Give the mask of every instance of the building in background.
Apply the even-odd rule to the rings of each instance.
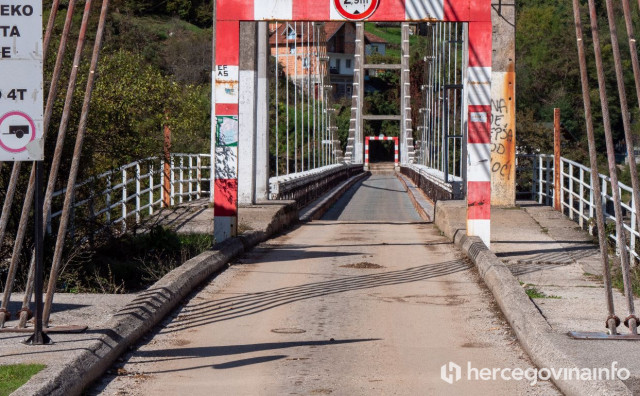
[[[353,82],[355,59],[355,23],[349,22],[330,22],[319,24],[308,22],[290,22],[286,23],[271,23],[270,28],[270,43],[272,56],[277,57],[284,73],[292,80],[299,81],[319,66],[316,61],[314,55],[317,51],[327,54],[329,65],[330,77],[334,98],[349,97],[353,94]],[[367,55],[378,54],[385,55],[387,44],[385,40],[373,34],[366,32],[365,37],[365,50]],[[321,27],[319,31],[313,27]]]

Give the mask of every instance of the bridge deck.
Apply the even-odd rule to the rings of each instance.
[[[556,394],[551,385],[545,384],[533,388],[523,381],[462,381],[452,386],[440,380],[441,366],[451,361],[464,365],[470,360],[477,367],[530,367],[502,318],[496,315],[489,292],[479,285],[478,277],[462,254],[431,224],[422,222],[392,176],[375,176],[358,185],[321,220],[308,223],[255,249],[192,297],[157,333],[150,341],[130,356],[121,370],[140,375],[105,379],[91,393],[117,394],[122,391],[132,394],[235,394],[460,394]],[[382,210],[370,210],[373,204]]]

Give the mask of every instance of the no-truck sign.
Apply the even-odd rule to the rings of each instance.
[[[375,12],[379,4],[380,0],[333,0],[335,7],[339,14],[347,19],[356,21],[368,18]]]
[[[34,161],[43,159],[42,139],[43,133],[43,75],[42,42],[42,0],[0,0],[0,161]]]

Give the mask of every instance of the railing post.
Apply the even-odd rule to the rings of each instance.
[[[539,182],[538,197],[539,204],[543,204],[543,190],[544,192],[543,185],[543,179],[544,181],[543,174],[543,157],[539,155],[538,160],[538,167],[539,179],[538,177]]]
[[[122,222],[122,231],[126,233],[127,224],[126,226],[127,214],[127,200],[128,196],[127,191],[127,176],[126,169],[122,169],[122,201],[121,208],[123,221]]]
[[[111,224],[111,197],[112,187],[111,178],[111,174],[109,174],[107,178],[106,204],[107,208],[106,213],[106,220],[107,224]]]
[[[606,227],[606,222],[609,216],[609,214],[607,211],[607,198],[608,184],[606,178],[602,178],[601,195],[602,193],[602,208],[604,216],[604,220],[605,224],[602,225]]]
[[[592,236],[593,235],[594,229],[594,221],[595,223],[594,216],[594,190],[592,185],[591,184],[592,179],[590,174],[589,180],[591,188],[589,188],[589,217],[590,221],[589,232]]]
[[[580,191],[579,210],[579,224],[582,230],[584,226],[584,169],[580,167],[580,178],[579,183],[580,183],[579,187]]]
[[[559,170],[559,171],[554,172],[554,191],[557,191],[554,195],[554,209],[561,212],[563,211],[562,204],[562,198],[563,194],[562,189],[562,182],[561,180],[562,176],[561,153],[561,142],[560,119],[560,109],[556,108],[554,110],[554,169]]]
[[[170,194],[170,206],[173,206],[175,203],[175,169],[173,161],[173,156],[170,160],[170,166],[169,164],[170,170],[170,190],[169,188]]]
[[[179,178],[180,178],[179,185],[179,194],[180,192],[179,201],[181,205],[183,203],[184,193],[184,157],[182,156],[180,157]]]
[[[189,154],[188,161],[189,167],[188,171],[188,175],[189,183],[188,181],[189,197],[189,201],[193,200],[193,182],[194,184],[193,177],[193,156]]]
[[[171,132],[170,128],[168,124],[168,110],[166,113],[166,119],[167,121],[164,126],[164,173],[163,196],[163,203],[164,207],[171,207],[173,203],[173,197],[172,190],[173,186],[169,184],[172,180],[171,173],[172,175],[171,146]]]
[[[637,263],[636,256],[635,257],[636,249],[636,240],[637,224],[636,218],[637,214],[635,212],[635,198],[632,193],[632,198],[630,208],[631,206],[631,218],[630,223],[631,227],[630,238],[630,262],[631,266],[635,267]]]
[[[154,168],[153,164],[149,164],[149,194],[148,192],[149,199],[149,215],[153,215],[154,211],[154,202],[155,204],[154,195]]]
[[[551,162],[549,157],[546,157],[545,160],[546,174],[545,193],[546,197],[545,201],[545,205],[550,206],[552,201],[551,196],[551,186],[550,188],[551,181],[550,162]]]
[[[197,178],[196,184],[197,192],[197,199],[200,199],[202,195],[202,184],[201,186],[202,180],[202,160],[201,155],[198,155],[197,158],[197,174],[196,172]]]
[[[568,177],[569,187],[569,209],[570,219],[574,220],[574,204],[573,206],[574,200],[574,169],[573,164],[569,163],[569,173]],[[560,173],[562,173],[562,169],[561,168]]]
[[[136,203],[135,215],[136,217],[136,224],[140,224],[140,212],[141,194],[140,175],[141,171],[139,162],[136,165]]]

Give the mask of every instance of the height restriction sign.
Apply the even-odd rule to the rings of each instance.
[[[34,161],[43,159],[42,139],[43,135],[43,75],[42,42],[42,0],[0,0],[0,161]]]
[[[380,0],[333,0],[336,9],[344,18],[357,21],[359,20],[363,20],[370,17],[376,10],[379,4]]]

